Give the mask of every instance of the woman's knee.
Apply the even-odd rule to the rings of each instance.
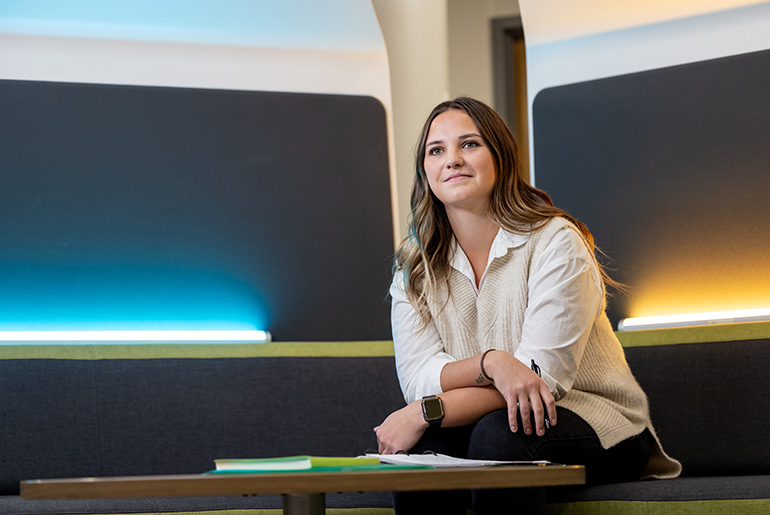
[[[559,415],[559,423],[546,430],[545,435],[541,436],[534,434],[526,435],[522,431],[512,432],[509,425],[507,410],[499,410],[488,414],[478,422],[471,436],[468,456],[478,459],[515,460],[538,460],[545,459],[553,461],[572,457],[580,449],[587,446],[593,450],[600,448],[595,432],[583,419],[568,410],[557,407]],[[521,427],[520,419],[517,426]]]
[[[532,439],[537,437],[533,435],[526,435],[522,432],[512,432],[508,421],[508,410],[499,410],[487,414],[478,421],[471,434],[468,450],[468,457],[472,459],[499,460],[534,460],[532,445],[536,442]]]
[[[471,430],[470,426],[459,427],[428,429],[423,436],[412,449],[408,450],[410,454],[435,453],[446,454],[451,456],[460,457],[465,457]]]

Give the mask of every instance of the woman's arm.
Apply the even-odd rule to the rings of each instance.
[[[522,428],[526,434],[531,434],[530,407],[535,416],[537,435],[545,434],[544,415],[547,411],[551,424],[556,424],[556,411],[553,396],[540,378],[534,372],[505,351],[492,351],[485,354],[446,364],[441,371],[441,384],[444,391],[439,396],[442,400],[445,415],[441,427],[452,427],[472,424],[488,413],[508,407],[511,430],[517,432],[516,419],[517,411],[521,412]],[[420,400],[416,400],[387,417],[382,424],[374,428],[378,440],[379,452],[385,454],[411,450],[429,426],[424,419]],[[502,379],[494,384],[481,373],[481,360],[484,356],[484,371],[492,378],[498,376]],[[508,400],[501,391],[509,395]]]
[[[545,418],[547,414],[550,424],[557,424],[555,399],[542,379],[530,368],[507,352],[500,350],[494,350],[483,354],[448,364],[442,368],[441,383],[444,392],[450,392],[460,388],[493,385],[506,403],[502,407],[508,407],[510,428],[513,432],[517,432],[517,412],[521,415],[523,431],[529,435],[532,431],[530,415],[534,413],[535,429],[538,435],[543,435],[545,431]]]
[[[445,416],[442,422],[441,427],[453,427],[467,425],[474,423],[486,414],[492,411],[505,408],[506,404],[504,399],[497,389],[488,385],[487,387],[468,387],[451,390],[439,395],[442,400]],[[422,436],[429,425],[424,419],[420,400],[416,400],[389,415],[380,425],[374,428],[378,441],[380,454],[390,454],[411,449]]]
[[[426,395],[441,393],[440,374],[444,365],[455,360],[452,356],[444,352],[444,347],[433,321],[420,331],[421,319],[409,301],[403,289],[403,273],[397,271],[390,287],[391,303],[391,323],[395,354],[395,359],[399,383],[407,403],[421,398]]]
[[[403,292],[403,275],[396,272],[390,291],[392,299],[391,317],[398,377],[407,405],[391,414],[375,429],[379,443],[380,452],[385,453],[411,449],[428,426],[422,415],[421,400],[423,396],[439,393],[444,406],[445,416],[441,426],[448,427],[472,424],[484,415],[497,409],[505,408],[505,400],[488,380],[486,388],[478,388],[479,384],[468,383],[469,388],[461,388],[459,384],[452,385],[448,392],[442,386],[443,368],[457,360],[443,351],[443,345],[436,329],[431,321],[423,331],[418,331],[419,318]]]
[[[604,290],[600,273],[592,254],[576,230],[565,228],[556,234],[532,264],[528,286],[528,304],[525,312],[520,343],[513,355],[526,365],[534,360],[540,367],[543,379],[556,399],[560,399],[570,391],[577,375],[580,363],[594,325],[604,311]]]

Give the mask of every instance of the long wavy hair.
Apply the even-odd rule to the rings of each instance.
[[[437,282],[444,280],[449,271],[454,236],[444,205],[430,190],[424,166],[428,134],[434,119],[448,110],[455,109],[465,112],[473,120],[492,155],[495,169],[495,182],[487,207],[488,217],[508,232],[521,234],[536,230],[553,217],[564,217],[578,228],[591,251],[596,252],[593,236],[585,225],[564,211],[555,207],[547,193],[522,181],[518,147],[515,138],[506,124],[496,112],[484,103],[469,97],[459,97],[437,105],[429,115],[421,131],[415,152],[415,173],[411,195],[411,209],[406,237],[397,250],[393,272],[403,271],[405,293],[425,325],[431,319],[427,299]],[[599,265],[602,277],[606,284],[618,286]]]

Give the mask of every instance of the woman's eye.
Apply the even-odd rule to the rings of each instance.
[[[435,156],[440,154],[441,152],[441,148],[439,147],[434,147],[430,149],[429,148],[428,154],[432,156]]]
[[[475,141],[474,141],[470,140],[472,141],[467,141],[463,143],[463,147],[466,148],[474,148],[479,146],[479,144]]]

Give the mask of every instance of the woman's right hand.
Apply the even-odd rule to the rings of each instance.
[[[489,352],[485,359],[484,366],[487,373],[494,381],[494,385],[506,401],[511,430],[517,433],[517,412],[521,415],[522,428],[525,434],[532,434],[531,414],[534,414],[535,426],[536,433],[542,436],[545,432],[545,417],[547,416],[551,425],[557,424],[555,399],[542,379],[532,370],[512,355],[504,351],[496,350]]]
[[[415,401],[392,413],[378,426],[374,428],[378,442],[378,449],[380,454],[394,454],[400,451],[408,452],[421,438],[428,426],[424,419],[420,401]]]

